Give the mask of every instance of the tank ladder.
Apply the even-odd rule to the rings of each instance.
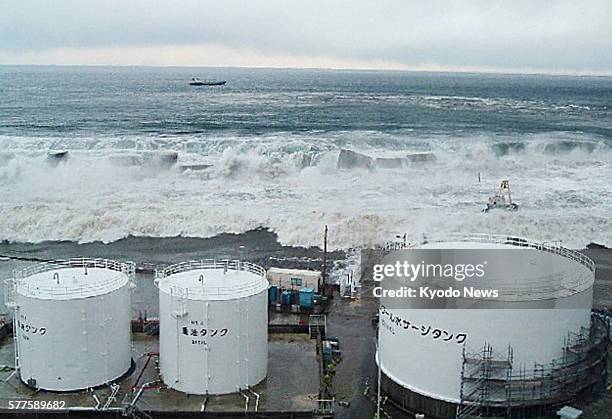
[[[175,382],[180,382],[181,375],[180,360],[180,321],[181,318],[187,315],[187,305],[188,293],[178,288],[170,288],[171,312],[171,316],[176,319],[176,359],[176,375]]]
[[[16,279],[8,279],[3,282],[5,282],[5,293],[4,298],[5,306],[13,312],[12,318],[13,322],[12,330],[12,334],[14,345],[14,355],[15,371],[4,381],[8,381],[19,369],[20,365],[20,347],[18,337],[18,317],[19,307],[16,301],[15,297],[17,286]]]

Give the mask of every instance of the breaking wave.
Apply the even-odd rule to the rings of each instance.
[[[210,237],[222,233],[238,233],[260,227],[272,229],[284,245],[320,245],[323,224],[329,225],[331,247],[344,248],[383,242],[401,231],[416,241],[427,235],[469,231],[521,235],[546,240],[562,239],[566,245],[581,247],[593,241],[612,246],[612,194],[608,185],[612,174],[612,149],[605,139],[584,135],[561,133],[538,134],[519,139],[498,137],[414,137],[407,131],[382,133],[373,131],[278,133],[265,136],[226,136],[201,138],[185,136],[102,138],[71,138],[69,143],[59,139],[0,137],[0,206],[0,241],[37,242],[46,240],[113,241],[130,235]],[[335,164],[340,148],[347,148],[375,157],[402,157],[408,153],[428,151],[436,155],[436,161],[393,169],[338,170]],[[482,215],[481,208],[502,179],[509,179],[520,209],[517,213],[494,212]],[[177,150],[179,159],[174,166],[142,163],[118,164],[114,157]],[[71,148],[67,160],[50,164],[45,150],[61,150]]]

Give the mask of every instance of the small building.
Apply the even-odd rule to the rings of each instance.
[[[292,290],[300,290],[303,288],[312,288],[316,294],[319,290],[319,282],[321,278],[321,272],[319,271],[296,269],[291,269],[272,267],[267,270],[267,278],[271,286],[276,286],[281,289]]]

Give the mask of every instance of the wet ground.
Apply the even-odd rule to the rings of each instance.
[[[256,263],[266,267],[280,265],[277,259],[292,260],[294,265],[299,260],[304,268],[319,268],[324,252],[318,247],[309,248],[285,246],[278,243],[276,234],[264,229],[258,229],[240,234],[223,234],[209,238],[169,237],[165,238],[130,237],[106,244],[101,242],[79,243],[69,241],[33,243],[14,243],[0,242],[0,256],[42,259],[63,259],[77,257],[108,258],[123,261],[133,261],[139,266],[157,267],[185,261],[211,258],[224,259],[241,259]],[[337,251],[328,253],[329,261],[343,258],[344,252]],[[320,245],[323,246],[323,231]]]
[[[336,366],[332,389],[334,397],[340,402],[349,402],[348,406],[337,405],[337,418],[372,418],[375,412],[374,405],[376,390],[376,365],[374,361],[376,349],[376,330],[372,325],[372,318],[378,310],[378,301],[370,296],[370,292],[364,292],[360,298],[353,299],[336,297],[333,302],[327,318],[327,325],[328,335],[339,338],[342,355],[341,361]]]
[[[268,378],[252,388],[247,406],[245,397],[239,394],[209,397],[194,395],[189,395],[165,388],[144,390],[135,405],[141,410],[182,411],[229,411],[240,412],[246,410],[255,411],[256,393],[259,397],[258,410],[281,411],[311,411],[315,409],[319,386],[318,368],[315,341],[304,334],[269,335]],[[63,402],[66,408],[94,408],[98,403],[95,397],[104,405],[112,391],[109,387],[101,387],[93,390],[67,393],[56,393],[34,390],[24,385],[10,368],[14,363],[13,343],[11,338],[6,338],[0,348],[0,364],[7,366],[0,374],[0,409],[9,408],[9,402],[20,400]],[[134,334],[132,356],[136,364],[134,371],[119,382],[120,388],[115,400],[109,404],[109,408],[121,408],[124,402],[131,402],[141,385],[159,380],[156,370],[154,357],[147,363],[148,353],[158,351],[158,338],[138,333]]]

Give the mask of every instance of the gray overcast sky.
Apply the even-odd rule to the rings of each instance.
[[[178,1],[74,0],[4,0],[0,5],[0,64],[115,64],[375,68],[442,70],[466,70],[612,74],[612,0],[524,0],[420,1],[396,0],[307,1],[255,0]]]

